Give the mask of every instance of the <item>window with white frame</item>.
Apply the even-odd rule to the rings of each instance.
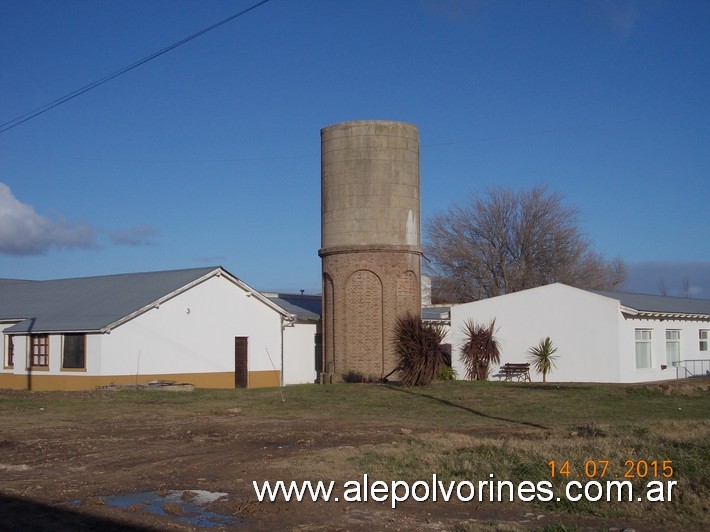
[[[651,335],[652,331],[648,329],[635,329],[635,360],[637,369],[647,369],[652,367]]]
[[[710,330],[706,329],[699,329],[699,351],[708,351],[708,348],[710,336]]]
[[[41,334],[39,335],[31,335],[30,338],[31,343],[30,350],[30,367],[49,367],[49,336],[45,334]]]
[[[680,360],[680,330],[665,330],[666,342],[666,358],[668,366],[675,366]]]

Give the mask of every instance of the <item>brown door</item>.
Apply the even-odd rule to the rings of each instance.
[[[235,388],[246,388],[248,385],[248,337],[235,337]]]

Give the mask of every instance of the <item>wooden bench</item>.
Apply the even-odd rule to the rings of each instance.
[[[529,363],[505,363],[499,370],[498,377],[506,381],[531,382],[529,371],[530,365]]]

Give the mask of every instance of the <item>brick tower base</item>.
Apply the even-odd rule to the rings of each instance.
[[[319,251],[322,261],[323,285],[323,346],[324,358],[322,382],[336,382],[358,378],[377,379],[385,376],[395,368],[397,364],[393,341],[394,328],[397,317],[408,312],[416,316],[421,316],[421,295],[420,282],[421,250],[419,246],[376,245],[372,246],[347,246],[323,249]]]

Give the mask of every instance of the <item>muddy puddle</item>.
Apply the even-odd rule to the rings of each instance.
[[[109,506],[121,508],[131,507],[135,508],[140,507],[151,513],[161,516],[168,516],[174,520],[194,526],[206,528],[214,527],[233,526],[243,524],[245,520],[210,511],[206,507],[211,503],[218,501],[227,497],[227,493],[211,492],[203,490],[171,490],[158,492],[154,491],[124,493],[100,497],[100,500]]]

